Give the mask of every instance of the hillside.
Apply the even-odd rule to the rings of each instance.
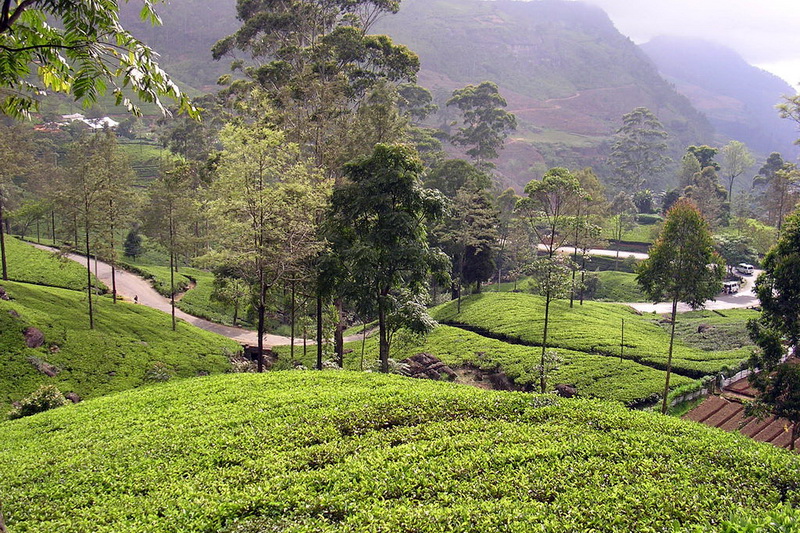
[[[55,384],[64,393],[73,392],[86,399],[139,386],[147,382],[147,373],[155,363],[164,363],[178,377],[187,377],[228,371],[230,365],[224,353],[238,350],[238,345],[232,341],[181,322],[176,332],[171,331],[170,315],[142,306],[120,302],[114,305],[108,297],[98,298],[95,307],[95,330],[89,330],[85,294],[76,291],[3,281],[3,286],[12,300],[0,301],[0,354],[0,415],[4,415],[11,403],[28,395],[42,384]],[[38,347],[28,347],[24,333],[31,326],[43,332],[43,344]]]
[[[743,142],[752,149],[766,155],[773,151],[780,151],[786,160],[794,160],[798,153],[797,147],[792,144],[798,136],[795,123],[780,118],[774,106],[782,100],[781,96],[794,94],[795,90],[780,78],[749,64],[731,49],[702,40],[673,37],[660,37],[640,46],[657,66],[661,74],[675,85],[679,92],[687,97],[697,109],[704,112],[720,135]]]
[[[404,0],[399,15],[383,18],[379,28],[420,54],[422,66],[420,83],[434,91],[441,105],[455,88],[489,79],[495,81],[509,102],[508,109],[517,115],[519,127],[498,163],[498,168],[513,185],[522,186],[551,166],[595,166],[601,173],[607,173],[603,163],[609,136],[620,126],[622,115],[639,106],[646,106],[656,113],[672,135],[675,150],[711,138],[712,128],[684,97],[678,94],[659,76],[651,62],[630,40],[619,33],[602,10],[582,3],[553,0],[526,2],[507,0],[488,2],[477,0]],[[445,124],[456,117],[437,118]]]
[[[655,111],[674,137],[675,151],[712,138],[712,128],[685,98],[676,93],[658,74],[649,60],[631,41],[619,33],[602,10],[577,2],[542,0],[537,2],[462,0],[402,0],[400,14],[384,17],[373,31],[388,34],[420,55],[422,64],[419,82],[433,91],[441,108],[453,89],[486,80],[496,81],[521,125],[507,145],[497,165],[506,183],[520,188],[552,166],[594,166],[603,174],[607,138],[620,124],[621,116],[638,106],[646,106]],[[124,23],[162,53],[163,66],[180,80],[198,89],[211,90],[218,75],[227,71],[227,62],[211,62],[208,50],[213,43],[236,29],[235,0],[216,1],[212,8],[199,0],[182,0],[161,8],[165,25],[155,29],[137,21],[132,6],[124,8]],[[446,129],[455,117],[444,108],[431,122]]]
[[[294,372],[212,376],[131,391],[0,424],[0,495],[10,530],[69,533],[86,532],[297,532],[360,531],[427,532],[462,531],[486,532],[573,531],[716,530],[731,514],[762,515],[782,502],[800,503],[800,475],[796,456],[745,438],[688,422],[598,402],[485,391],[467,387],[372,374]]]

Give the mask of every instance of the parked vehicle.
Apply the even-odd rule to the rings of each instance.
[[[754,266],[750,264],[745,263],[741,263],[736,266],[736,269],[739,273],[747,275],[752,275],[754,271]]]
[[[739,282],[735,281],[727,281],[723,283],[723,294],[733,294],[738,293],[740,287]]]

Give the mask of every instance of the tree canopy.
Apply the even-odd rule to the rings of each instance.
[[[337,188],[333,194],[326,235],[330,243],[330,253],[326,259],[327,268],[339,281],[339,290],[357,303],[361,315],[377,314],[379,325],[381,370],[388,372],[389,341],[387,336],[389,315],[425,289],[430,272],[444,272],[449,264],[445,255],[428,246],[426,222],[443,216],[445,202],[439,193],[422,187],[420,177],[423,170],[422,163],[411,148],[401,145],[384,145],[378,144],[370,157],[360,158],[346,165],[345,172],[351,182]]]
[[[684,198],[676,202],[668,212],[663,228],[658,238],[649,251],[649,257],[636,268],[637,281],[647,297],[655,302],[672,301],[672,325],[667,364],[667,373],[661,413],[666,413],[672,357],[677,309],[678,302],[688,303],[692,308],[698,308],[721,291],[724,266],[722,259],[714,250],[714,245],[708,225],[695,205],[689,200]]]
[[[0,112],[16,118],[27,117],[38,107],[39,99],[49,91],[66,93],[90,107],[111,86],[117,105],[123,105],[133,114],[140,114],[139,106],[127,96],[132,93],[141,101],[155,104],[164,114],[169,113],[161,100],[162,95],[175,100],[181,109],[196,117],[198,112],[167,74],[158,66],[155,52],[132,35],[120,24],[118,0],[94,0],[90,2],[77,2],[69,0],[4,0],[0,17]],[[140,16],[156,25],[160,22],[151,0],[143,0]]]
[[[648,108],[639,107],[621,117],[623,124],[615,133],[609,159],[615,171],[613,181],[622,189],[632,193],[641,188],[646,182],[648,178],[665,170],[667,163],[671,160],[665,154],[668,146],[666,141],[668,134],[658,119]]]
[[[514,115],[504,110],[507,105],[506,101],[500,94],[496,83],[485,81],[476,86],[469,85],[461,89],[455,90],[446,105],[456,107],[461,111],[464,124],[451,139],[453,143],[462,146],[469,147],[466,153],[475,160],[478,167],[484,169],[491,166],[488,160],[498,158],[498,152],[509,132],[516,130],[516,119]]]

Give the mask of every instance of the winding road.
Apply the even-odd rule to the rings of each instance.
[[[115,273],[117,294],[127,301],[133,302],[136,297],[139,304],[163,311],[171,314],[171,305],[169,300],[158,293],[147,280],[129,272],[117,269]],[[257,332],[223,325],[190,315],[177,308],[175,308],[175,316],[199,328],[216,333],[234,340],[240,343],[255,346],[258,342]],[[111,288],[111,264],[92,259],[92,269],[96,274],[97,278]],[[288,337],[265,334],[264,339],[265,346],[289,345],[292,340]],[[67,254],[66,257],[86,266],[86,257],[76,254]],[[31,243],[36,247],[53,253],[53,248]],[[295,338],[295,345],[302,345],[302,338]]]
[[[116,269],[116,281],[117,295],[132,303],[137,298],[138,303],[171,314],[170,300],[162,296],[144,279],[127,271]],[[175,316],[199,328],[222,335],[243,344],[254,346],[258,344],[258,337],[255,331],[218,324],[186,313],[176,307]],[[715,300],[705,301],[705,309],[716,310],[753,307],[759,305],[759,301],[753,290],[753,282],[761,271],[756,271],[753,275],[745,278],[745,283],[738,293],[730,295],[721,295]],[[671,303],[636,303],[618,302],[629,306],[642,313],[652,313],[663,314],[671,312]],[[111,264],[92,259],[93,270],[100,281],[111,287]],[[289,345],[292,340],[288,337],[270,334],[264,334],[265,347]],[[647,259],[647,254],[628,252],[620,252],[620,258],[633,257],[640,259]],[[589,255],[615,256],[617,252],[613,250],[591,250]],[[76,254],[67,254],[68,258],[85,266],[87,257]],[[682,303],[678,305],[678,312],[692,311],[690,306]],[[53,248],[38,244],[29,243],[40,249],[53,252]],[[345,338],[345,341],[360,340],[361,334]],[[572,253],[573,249],[567,247],[558,249],[563,253]],[[295,345],[302,345],[303,338],[295,338]],[[309,339],[308,344],[314,344]]]

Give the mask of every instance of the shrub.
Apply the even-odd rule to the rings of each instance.
[[[150,365],[145,374],[145,381],[152,382],[165,382],[170,380],[175,375],[175,371],[168,365],[160,361],[155,361]]]
[[[66,405],[69,402],[55,385],[43,385],[27,397],[17,402],[8,414],[9,419],[15,419],[31,415]]]

